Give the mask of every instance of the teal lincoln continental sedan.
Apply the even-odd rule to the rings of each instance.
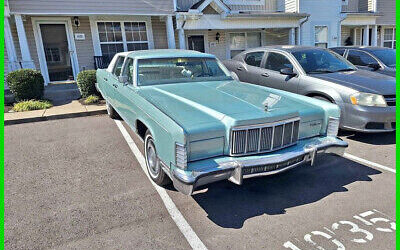
[[[343,154],[348,144],[337,137],[340,111],[336,105],[323,101],[278,90],[236,81],[215,56],[194,51],[178,50],[152,50],[120,53],[116,54],[108,68],[97,70],[97,80],[96,87],[106,101],[108,113],[111,118],[121,117],[144,141],[145,157],[148,173],[152,180],[159,185],[165,185],[172,180],[175,188],[185,194],[191,195],[197,187],[210,183],[226,179],[240,185],[247,178],[276,174],[309,162],[313,164],[316,154],[323,153]]]

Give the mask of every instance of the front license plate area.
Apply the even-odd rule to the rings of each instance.
[[[279,170],[295,164],[303,161],[304,160],[304,156],[301,156],[294,158],[284,162],[271,164],[255,165],[257,166],[246,167],[242,168],[242,175],[247,175],[263,173]]]

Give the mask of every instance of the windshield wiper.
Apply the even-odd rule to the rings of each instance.
[[[335,71],[338,72],[342,72],[351,71],[355,71],[355,69],[349,68],[345,68],[347,69],[342,69]]]
[[[306,73],[312,73],[310,74],[317,73],[334,73],[334,71],[326,70],[312,70],[314,71],[309,71]]]

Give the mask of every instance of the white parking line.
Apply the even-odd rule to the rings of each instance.
[[[190,245],[194,249],[202,249],[206,250],[207,248],[194,231],[183,216],[174,203],[166,191],[151,180],[148,174],[144,157],[127,131],[120,120],[114,120],[123,136],[134,155],[137,159],[141,167],[160,196],[167,210],[174,221]]]
[[[382,165],[377,163],[366,160],[350,154],[346,153],[345,152],[344,157],[358,162],[361,163],[372,166],[378,168],[394,173],[396,173],[396,170]]]

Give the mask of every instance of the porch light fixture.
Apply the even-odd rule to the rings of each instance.
[[[218,31],[216,34],[216,40],[219,44],[220,37],[220,33]]]
[[[80,21],[78,16],[75,16],[73,20],[73,23],[75,27],[79,27],[80,25]]]

